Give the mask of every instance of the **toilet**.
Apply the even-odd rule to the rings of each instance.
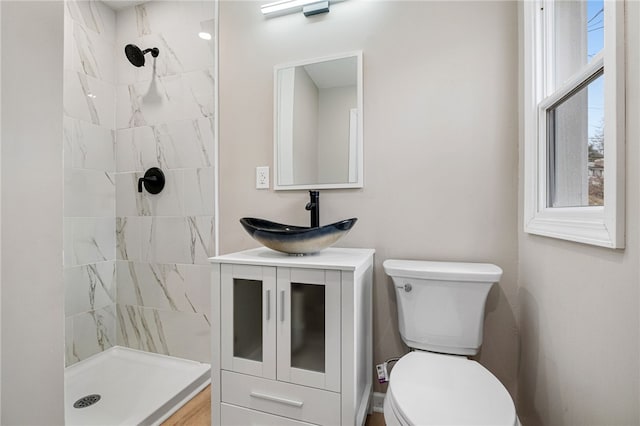
[[[502,383],[479,363],[466,357],[477,353],[482,343],[485,303],[490,289],[501,277],[502,269],[493,264],[396,260],[388,259],[383,264],[385,273],[391,277],[396,291],[400,334],[403,340],[412,350],[393,366],[384,403],[384,417],[387,425],[472,425],[519,426],[513,401]]]

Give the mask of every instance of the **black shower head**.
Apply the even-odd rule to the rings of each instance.
[[[148,48],[143,51],[137,46],[133,44],[128,44],[125,48],[125,53],[127,57],[131,64],[137,67],[142,67],[145,63],[145,59],[144,55],[150,52],[154,58],[158,56],[159,52],[159,48]]]

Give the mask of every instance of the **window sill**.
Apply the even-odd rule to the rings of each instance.
[[[624,238],[617,238],[606,225],[603,207],[584,207],[582,208],[556,208],[544,210],[525,223],[524,231],[527,233],[609,248],[624,248]]]

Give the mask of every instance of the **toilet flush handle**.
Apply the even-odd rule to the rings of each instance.
[[[400,289],[404,289],[407,292],[411,292],[412,290],[412,285],[410,283],[406,283],[403,285],[395,286]]]

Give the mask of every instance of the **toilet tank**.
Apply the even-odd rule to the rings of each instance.
[[[493,284],[499,281],[502,274],[501,268],[492,264],[401,260],[388,259],[383,264],[384,270],[391,278],[396,291],[400,335],[405,343],[411,348],[443,353],[463,355],[473,355],[477,353],[482,343],[484,313],[487,296]]]

